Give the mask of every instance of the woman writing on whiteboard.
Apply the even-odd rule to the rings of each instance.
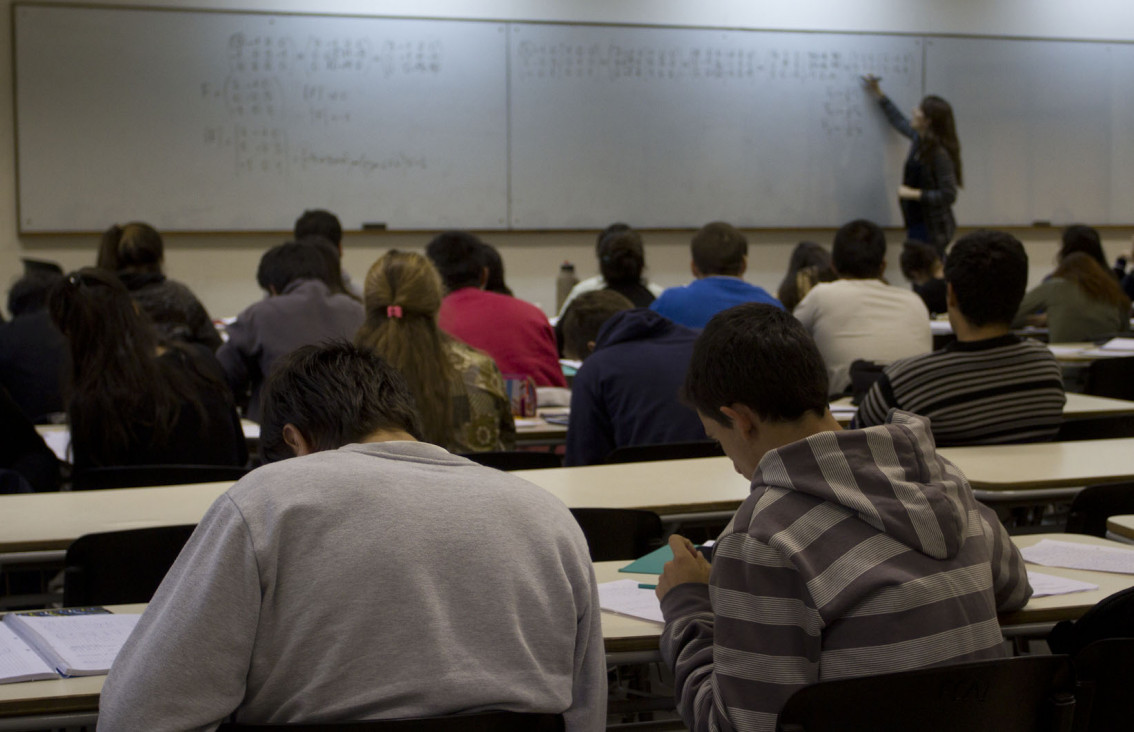
[[[903,173],[903,180],[898,192],[901,208],[909,239],[925,242],[935,247],[942,256],[955,231],[956,226],[951,207],[956,199],[958,187],[962,185],[962,171],[959,142],[956,132],[952,108],[944,99],[933,95],[925,96],[914,110],[911,118],[907,119],[881,90],[878,77],[868,75],[863,78],[868,89],[878,100],[891,125],[912,142]]]

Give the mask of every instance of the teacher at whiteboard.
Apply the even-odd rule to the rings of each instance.
[[[907,119],[881,90],[879,77],[868,75],[862,78],[868,89],[877,98],[892,127],[913,141],[904,167],[902,184],[897,192],[909,239],[925,242],[935,247],[942,256],[956,229],[952,208],[957,196],[957,189],[963,183],[959,141],[956,132],[952,108],[944,99],[933,95],[925,96],[914,110],[911,118]]]

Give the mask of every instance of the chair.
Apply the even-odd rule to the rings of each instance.
[[[778,729],[784,732],[816,732],[830,730],[870,730],[874,732],[958,732],[972,730],[995,730],[999,732],[1028,732],[1072,729],[1075,701],[1070,657],[1061,655],[1008,658],[865,677],[820,682],[801,689],[790,697],[779,715]]]
[[[522,451],[497,451],[491,452],[468,453],[461,455],[479,464],[505,471],[542,469],[562,467],[562,461],[560,456],[550,452]]]
[[[658,461],[658,460],[687,459],[724,456],[723,450],[717,442],[709,440],[699,441],[628,446],[617,448],[608,454],[604,460],[604,464]]]
[[[470,714],[454,715],[430,718],[379,720],[336,723],[255,725],[227,723],[219,725],[218,732],[317,732],[328,729],[338,732],[561,732],[566,728],[562,714],[492,711]]]
[[[1056,624],[1048,635],[1047,642],[1053,653],[1078,654],[1081,650],[1095,642],[1111,638],[1134,638],[1134,588],[1129,588],[1110,595],[1099,602],[1075,621],[1065,620]]]
[[[1069,510],[1065,531],[1069,533],[1087,534],[1099,537],[1106,537],[1106,521],[1110,516],[1134,513],[1134,483],[1125,482],[1088,486],[1081,490],[1072,501]]]
[[[68,547],[65,558],[63,601],[65,606],[141,603],[149,602],[160,583],[194,530],[194,525],[177,525],[100,533],[81,536]]]
[[[1134,685],[1134,638],[1112,638],[1091,643],[1076,654],[1073,660],[1076,679],[1076,714],[1075,729],[1079,732],[1108,732],[1112,730],[1129,729],[1134,719],[1134,694],[1130,693]]]
[[[1088,366],[1084,386],[1084,393],[1092,395],[1119,399],[1134,400],[1134,357],[1110,357],[1093,360]]]
[[[1076,441],[1083,440],[1134,437],[1134,417],[1128,416],[1112,416],[1065,420],[1062,425],[1055,439],[1057,441]]]
[[[165,464],[161,465],[127,466],[116,466],[93,468],[76,471],[72,477],[72,490],[88,490],[201,483],[240,480],[248,471],[247,467],[199,465],[183,465]]]
[[[635,559],[656,549],[664,543],[664,530],[660,517],[652,511],[633,509],[595,508],[570,508],[571,512],[582,529],[587,541],[592,561],[628,560]]]

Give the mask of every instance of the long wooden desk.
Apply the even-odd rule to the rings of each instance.
[[[1119,516],[1113,516],[1107,519],[1107,530],[1112,533],[1126,539],[1134,541],[1134,515],[1123,515]]]
[[[960,467],[978,495],[1009,491],[1044,489],[1072,489],[1093,484],[1134,480],[1134,438],[990,446],[940,448],[939,453]]]
[[[68,724],[92,724],[97,713],[98,695],[105,677],[98,676],[0,685],[0,729],[41,729]],[[1008,632],[1014,627],[1077,618],[1106,596],[1134,585],[1134,575],[1126,575],[1036,566],[1029,564],[1029,568],[1046,573],[1099,584],[1099,590],[1033,599],[1021,610],[1000,615],[1000,624]],[[609,661],[627,663],[658,660],[658,646],[661,624],[603,612],[602,621],[605,649]],[[617,572],[627,561],[595,563],[596,577],[599,583],[622,579],[632,579],[649,583],[656,583],[656,575],[631,574]],[[1123,546],[1114,542],[1082,535],[1049,534],[1012,537],[1017,546],[1026,547],[1044,538],[1111,546]],[[144,605],[130,605],[113,608],[122,612],[139,612]]]
[[[1067,392],[1063,413],[1064,420],[1070,420],[1092,418],[1134,416],[1134,401],[1107,398],[1072,392]],[[836,417],[843,426],[848,426],[853,416],[853,408],[850,397],[844,397],[831,403]],[[835,412],[835,407],[840,410]]]

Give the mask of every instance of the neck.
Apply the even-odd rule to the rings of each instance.
[[[963,342],[980,341],[1007,335],[1010,331],[1010,324],[998,323],[976,326],[967,321],[954,307],[950,307],[948,313],[950,322],[957,340]]]
[[[823,432],[843,430],[828,408],[821,417],[812,412],[807,413],[794,422],[774,423],[764,428],[771,430],[773,441],[778,448]]]
[[[377,443],[393,441],[409,441],[414,442],[418,441],[417,439],[404,430],[394,429],[379,429],[358,441],[361,443]]]

